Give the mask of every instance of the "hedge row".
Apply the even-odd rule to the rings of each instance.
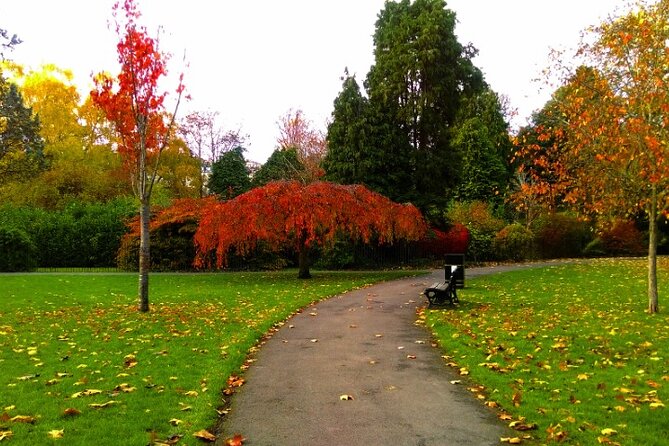
[[[126,220],[136,212],[136,207],[132,200],[114,200],[104,204],[89,204],[73,203],[64,209],[57,211],[48,211],[37,208],[6,205],[0,207],[0,253],[0,271],[32,270],[36,267],[107,267],[115,265],[121,237],[127,232]]]

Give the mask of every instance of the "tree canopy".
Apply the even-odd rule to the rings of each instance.
[[[472,46],[460,44],[455,34],[456,14],[447,8],[445,0],[402,0],[397,2],[387,1],[378,16],[374,36],[374,63],[366,77],[364,97],[354,77],[345,74],[341,94],[335,99],[331,123],[328,128],[328,154],[324,163],[327,178],[345,183],[359,182],[394,199],[413,202],[424,208],[437,204],[443,205],[451,198],[461,179],[468,175],[462,168],[474,167],[473,163],[462,164],[464,140],[454,143],[461,108],[467,106],[467,100],[486,90],[482,72],[471,62],[476,52]],[[470,159],[476,160],[471,151],[490,152],[492,157],[497,157],[498,119],[489,113],[480,117],[480,127],[491,127],[487,132],[495,136],[469,138]]]
[[[182,77],[176,90],[177,98],[174,113],[170,116],[166,113],[164,104],[167,93],[159,88],[159,80],[166,75],[168,56],[159,50],[158,40],[149,36],[145,28],[137,23],[141,15],[134,0],[125,0],[123,4],[117,3],[113,6],[119,42],[117,46],[118,60],[122,69],[116,78],[104,73],[97,75],[94,79],[96,87],[91,93],[92,99],[104,112],[113,125],[119,138],[119,151],[133,179],[133,185],[140,202],[140,214],[141,226],[138,294],[140,311],[149,311],[148,287],[149,255],[150,248],[149,237],[150,204],[154,186],[157,180],[161,154],[167,148],[174,131],[174,119],[183,90]]]
[[[546,153],[541,169],[552,176],[551,183],[560,185],[559,192],[567,203],[592,215],[611,214],[635,215],[639,210],[644,211],[649,223],[648,287],[649,313],[658,311],[656,259],[659,220],[669,208],[669,93],[666,74],[669,58],[666,43],[669,39],[669,0],[661,0],[654,3],[640,3],[637,9],[619,17],[610,17],[591,30],[577,52],[577,66],[573,68],[558,63],[564,77],[564,85],[553,97],[553,104],[547,110],[546,125],[538,136],[540,142],[555,142],[551,144],[529,144],[521,147],[521,153],[530,158],[533,153]]]
[[[251,190],[229,201],[212,204],[203,210],[198,229],[194,238],[198,253],[196,263],[200,266],[208,265],[214,252],[218,267],[226,264],[228,255],[232,249],[242,256],[253,251],[261,240],[270,251],[287,247],[292,248],[298,253],[300,278],[309,278],[309,249],[313,246],[331,246],[338,234],[344,234],[352,239],[366,242],[391,243],[399,239],[417,240],[426,232],[426,225],[420,212],[414,206],[397,204],[382,196],[358,185],[345,186],[327,182],[313,182],[305,185],[297,181],[278,181]]]
[[[209,178],[207,186],[210,192],[216,194],[223,199],[229,199],[247,191],[251,186],[251,181],[249,177],[249,173],[243,153],[244,149],[239,146],[231,150],[221,154],[217,160],[213,163],[211,174]]]

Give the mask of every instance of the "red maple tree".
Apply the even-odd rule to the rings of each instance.
[[[231,200],[213,204],[203,210],[194,240],[197,250],[196,266],[208,266],[214,251],[217,267],[225,266],[231,249],[242,255],[249,254],[261,240],[269,249],[278,250],[287,246],[294,248],[298,252],[299,278],[309,278],[309,251],[312,246],[331,246],[338,234],[366,242],[392,243],[398,239],[418,240],[425,234],[427,227],[422,214],[415,206],[396,203],[359,185],[343,185],[327,182],[314,182],[306,185],[296,181],[278,181],[254,189]]]
[[[167,146],[174,129],[174,118],[184,89],[181,76],[176,90],[177,98],[174,113],[167,115],[164,104],[167,93],[158,89],[158,81],[167,74],[166,64],[168,56],[159,50],[158,40],[149,36],[145,28],[136,23],[141,15],[133,0],[126,0],[114,4],[113,13],[116,23],[116,31],[120,40],[117,45],[118,59],[121,69],[116,79],[103,72],[94,78],[96,87],[91,93],[91,98],[105,113],[119,137],[118,149],[131,176],[135,192],[140,202],[140,210],[139,297],[139,311],[149,311],[148,285],[149,261],[149,227],[151,194],[156,181],[161,154]],[[119,18],[119,12],[124,16]]]

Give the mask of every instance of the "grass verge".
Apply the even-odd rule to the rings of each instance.
[[[265,273],[180,274],[152,274],[151,279],[151,311],[144,315],[135,310],[137,274],[0,274],[0,439],[15,445],[48,444],[55,441],[70,445],[167,444],[183,439],[180,445],[198,442],[192,435],[215,424],[222,401],[221,390],[228,388],[228,377],[239,373],[250,349],[273,327],[309,303],[375,282],[409,276],[411,272],[316,272],[312,280],[296,280],[294,271]]]
[[[434,333],[445,353],[444,358],[463,375],[463,382],[472,382],[470,389],[489,406],[499,408],[499,417],[520,431],[515,441],[583,445],[666,445],[668,441],[669,417],[664,402],[669,399],[669,318],[666,313],[647,315],[646,260],[599,260],[585,263],[516,271],[468,280],[467,287],[459,292],[461,303],[458,307],[425,311],[420,317]],[[658,281],[661,285],[669,281],[669,259],[664,258],[659,261]]]

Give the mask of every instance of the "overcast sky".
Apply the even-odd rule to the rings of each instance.
[[[276,147],[277,120],[290,109],[300,109],[323,131],[332,110],[333,101],[341,89],[341,78],[345,67],[362,83],[373,62],[372,36],[378,12],[383,8],[384,0],[137,0],[144,17],[140,20],[152,35],[162,26],[161,48],[173,55],[168,66],[172,73],[185,72],[185,84],[193,99],[180,112],[181,116],[192,110],[220,111],[223,128],[241,128],[249,137],[247,158],[262,163]],[[544,104],[551,92],[534,81],[546,66],[550,49],[575,47],[582,29],[599,22],[624,4],[621,0],[449,0],[448,7],[455,11],[459,22],[456,31],[461,43],[473,43],[480,53],[474,61],[494,90],[508,97],[512,106],[519,111],[513,125],[522,125],[532,112]],[[74,72],[77,84],[86,92],[91,85],[91,74],[106,70],[116,74],[116,35],[107,26],[115,0],[0,0],[0,27],[17,34],[24,41],[8,57],[25,66],[36,68],[43,63],[51,63]],[[182,62],[184,54],[188,67]]]

